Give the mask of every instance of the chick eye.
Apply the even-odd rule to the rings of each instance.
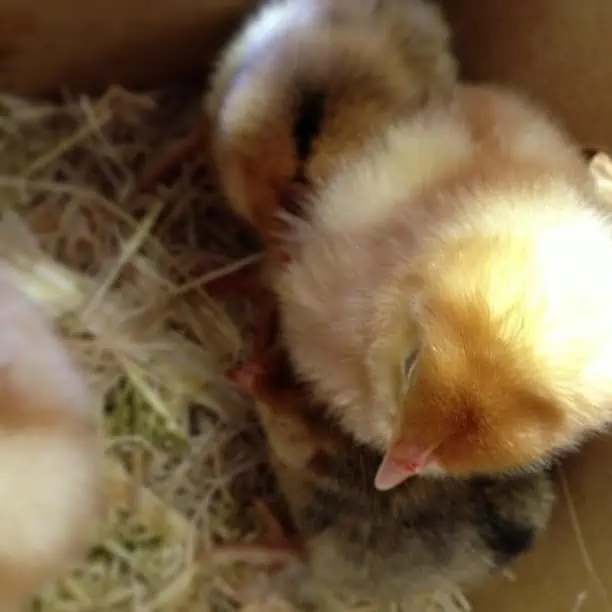
[[[405,357],[403,366],[405,379],[408,383],[412,379],[414,375],[419,362],[420,352],[420,348],[413,348]]]

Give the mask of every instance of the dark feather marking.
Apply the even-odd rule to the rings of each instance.
[[[535,525],[510,519],[502,515],[493,495],[489,495],[485,485],[474,497],[475,509],[481,518],[477,522],[481,537],[493,554],[495,562],[499,567],[506,565],[517,557],[531,549],[534,544],[537,530]],[[477,480],[473,484],[478,487]]]
[[[307,162],[312,153],[314,143],[321,130],[325,113],[326,97],[325,90],[314,88],[304,87],[301,91],[294,108],[294,119],[292,127],[292,137],[295,148],[296,166],[290,186],[281,198],[282,208],[293,217],[300,218],[304,217],[303,200],[303,194],[308,190],[310,182],[307,175]]]
[[[326,96],[324,91],[316,89],[310,90],[306,89],[301,95],[295,111],[295,117],[293,125],[293,138],[296,147],[297,157],[300,162],[307,160],[311,153],[313,145],[320,130],[323,121],[325,110]]]

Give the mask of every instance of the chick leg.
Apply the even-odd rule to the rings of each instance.
[[[225,544],[217,546],[213,552],[213,560],[218,564],[231,564],[239,561],[266,566],[272,574],[283,569],[287,563],[297,560],[303,560],[305,552],[302,543],[288,535],[280,522],[266,503],[258,498],[253,505],[262,526],[262,532],[255,542],[235,544]]]

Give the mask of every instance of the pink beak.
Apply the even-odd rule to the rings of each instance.
[[[412,445],[408,445],[401,443],[396,443],[389,448],[385,454],[375,477],[374,484],[375,488],[380,491],[386,491],[394,488],[402,483],[409,478],[417,475],[430,463],[431,459],[432,448],[428,449]]]

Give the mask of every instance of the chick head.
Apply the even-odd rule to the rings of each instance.
[[[608,222],[595,209],[581,206],[579,196],[563,185],[554,183],[505,199],[498,194],[486,194],[472,216],[434,236],[409,275],[394,290],[410,297],[407,309],[404,299],[402,316],[395,320],[394,341],[386,345],[386,366],[395,372],[388,378],[395,405],[391,438],[375,482],[378,489],[390,489],[416,473],[463,476],[487,473],[513,473],[550,461],[559,452],[576,446],[587,433],[602,429],[608,420],[612,396],[612,287],[598,270],[612,260],[612,235]]]

